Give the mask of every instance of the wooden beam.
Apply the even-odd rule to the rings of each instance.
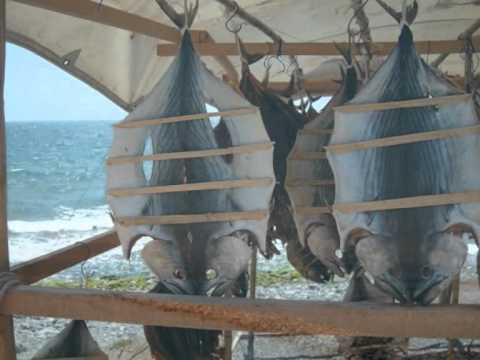
[[[217,156],[230,155],[249,154],[261,151],[265,151],[272,150],[274,144],[270,143],[261,143],[259,144],[253,144],[236,146],[232,147],[204,150],[200,150],[166,153],[161,153],[149,155],[137,156],[128,156],[112,157],[107,159],[107,165],[121,165],[130,163],[134,163],[146,161],[155,161],[170,160],[187,159]]]
[[[440,130],[421,132],[375,139],[351,143],[330,145],[325,147],[326,150],[335,153],[344,153],[375,148],[387,147],[408,144],[427,141],[453,138],[480,133],[480,125],[465,127]]]
[[[268,216],[268,211],[249,211],[227,212],[216,213],[194,214],[165,215],[157,216],[120,217],[115,219],[117,223],[124,226],[147,225],[183,224],[185,224],[219,222],[242,221],[260,221],[264,219]]]
[[[8,272],[10,269],[7,216],[7,166],[5,117],[4,108],[4,93],[5,77],[6,45],[6,0],[0,0],[0,272]],[[13,320],[11,316],[0,316],[0,359],[11,360],[16,359],[16,353]]]
[[[14,0],[16,2],[78,18],[121,29],[176,43],[179,42],[181,36],[179,31],[175,27],[168,26],[150,19],[126,12],[104,4],[99,5],[98,1],[82,0],[69,1],[61,0]],[[196,41],[201,41],[198,32],[194,32],[193,37]]]
[[[345,213],[383,211],[389,210],[404,209],[427,207],[440,206],[467,203],[480,203],[480,191],[469,191],[461,193],[454,193],[430,195],[418,196],[383,200],[349,203],[334,203],[333,210]],[[318,215],[332,212],[329,207],[298,207],[294,210],[301,215]]]
[[[258,108],[254,107],[250,107],[246,108],[242,108],[229,110],[218,112],[203,113],[183,115],[174,116],[157,119],[139,120],[128,121],[124,121],[114,124],[115,127],[122,128],[136,128],[150,126],[156,126],[164,124],[188,121],[197,120],[201,120],[206,119],[212,117],[225,117],[227,118],[244,116],[254,114],[259,112]]]
[[[242,188],[265,187],[271,185],[275,180],[271,178],[259,178],[257,179],[244,179],[234,180],[214,181],[194,183],[179,184],[158,186],[134,188],[122,188],[112,189],[108,191],[108,195],[116,197],[126,197],[157,194],[182,192],[212,190],[220,190]]]
[[[282,45],[282,55],[315,56],[340,56],[336,47],[333,43],[304,42],[305,43],[286,43]],[[417,41],[415,45],[418,53],[423,54],[430,54],[447,52],[458,53],[463,52],[464,44],[464,40],[441,40],[439,41]],[[236,43],[218,43],[214,44],[202,43],[194,43],[196,49],[201,55],[208,56],[226,55],[231,56],[239,55]],[[268,55],[276,55],[279,47],[273,43],[245,43],[246,50],[250,53],[256,53]],[[388,55],[397,44],[396,42],[378,42],[370,44],[373,54],[381,56]],[[171,56],[175,55],[177,49],[175,45],[167,44],[160,44],[157,48],[157,54],[160,56]],[[474,37],[472,40],[477,50],[480,46],[480,37]],[[344,48],[348,47],[348,43],[338,43],[337,45]],[[353,48],[354,55],[359,51]]]
[[[12,0],[19,3],[40,8],[51,11],[90,21],[128,31],[176,43],[178,43],[181,37],[180,32],[175,28],[141,16],[126,12],[104,4],[99,5],[97,1],[83,0],[68,1],[62,0]],[[226,56],[215,56],[215,59],[225,71],[229,78],[234,81],[238,81],[238,75],[234,66]],[[192,30],[191,35],[194,42],[215,44],[215,42],[207,31]]]
[[[438,338],[480,338],[480,305],[457,305],[405,306],[390,304],[354,303],[329,303],[314,301],[268,300],[264,299],[254,300],[235,298],[228,299],[216,297],[184,296],[136,293],[126,293],[81,289],[58,289],[21,286],[10,291],[1,305],[0,312],[7,314],[68,318],[186,328],[225,330],[239,330],[261,332],[288,332],[292,333],[352,336],[407,337]]]
[[[109,231],[50,253],[19,264],[12,267],[11,271],[15,273],[20,282],[27,284],[32,284],[66,269],[110,250],[120,245],[117,233],[113,231]]]
[[[338,106],[333,109],[337,112],[352,113],[364,112],[380,111],[396,109],[411,108],[433,106],[443,106],[455,103],[465,102],[471,99],[472,95],[470,94],[459,94],[461,95],[456,95],[437,97],[413,99],[411,100],[393,101],[376,103],[360,104],[355,104]]]

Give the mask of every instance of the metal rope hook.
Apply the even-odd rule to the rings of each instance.
[[[243,26],[247,24],[246,22],[243,22],[236,26],[238,27],[234,29],[230,27],[230,24],[234,18],[235,17],[237,16],[239,9],[238,3],[234,2],[235,8],[228,17],[224,25],[225,25],[225,27],[230,33],[237,34],[242,30]]]

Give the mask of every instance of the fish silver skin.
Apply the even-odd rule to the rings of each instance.
[[[126,197],[109,195],[108,200],[113,212],[113,217],[125,257],[129,257],[136,241],[143,236],[153,238],[142,250],[143,260],[159,280],[152,292],[179,295],[207,295],[222,296],[227,289],[237,286],[248,266],[253,244],[265,252],[269,205],[275,182],[273,167],[273,149],[258,110],[227,84],[215,77],[203,64],[194,49],[189,31],[184,30],[176,58],[162,78],[148,95],[122,123],[129,125],[137,121],[203,113],[207,113],[207,103],[222,111],[247,108],[253,109],[247,114],[226,116],[219,119],[217,125],[209,118],[137,128],[115,127],[113,143],[108,157],[143,156],[147,144],[151,142],[152,154],[188,152],[258,144],[268,145],[262,150],[219,156],[180,158],[153,161],[150,176],[145,170],[142,162],[116,164],[111,162],[107,168],[107,189],[150,187],[246,179],[272,179],[268,185],[201,191],[174,192]],[[149,326],[145,329],[151,350],[166,359],[185,360],[206,358],[216,350],[219,332]],[[126,226],[116,219],[123,217],[205,214],[262,211],[268,216],[257,220],[226,221],[199,223]]]
[[[377,287],[404,303],[428,304],[434,300],[460,272],[467,254],[467,248],[462,239],[466,236],[472,236],[477,239],[480,221],[480,203],[368,212],[345,213],[335,210],[334,215],[339,230],[341,247],[345,251],[352,250],[360,266],[374,279]],[[478,171],[480,144],[478,135],[470,134],[460,137],[341,153],[327,149],[329,161],[334,172],[336,188],[335,203],[365,202],[379,200],[480,190],[480,175]],[[330,144],[344,144],[420,132],[449,129],[479,125],[472,99],[467,97],[464,101],[444,105],[352,113],[336,111],[334,132]],[[462,93],[437,74],[417,55],[410,28],[404,25],[397,45],[383,65],[349,104],[364,104],[454,95]]]
[[[307,215],[294,211],[298,207],[323,207],[334,203],[335,191],[334,177],[327,159],[311,160],[306,161],[296,159],[296,155],[300,153],[321,151],[329,143],[334,124],[334,107],[339,106],[352,99],[357,91],[358,81],[355,69],[348,65],[342,70],[343,76],[342,85],[326,106],[316,118],[305,126],[305,131],[300,133],[290,154],[288,163],[286,187],[293,206],[295,223],[300,244],[311,252],[331,273],[342,277],[349,268],[345,269],[345,264],[339,256],[340,241],[335,220],[331,214]],[[331,185],[308,185],[308,181],[320,181],[331,181]],[[310,133],[319,130],[327,131],[323,134]]]
[[[83,320],[72,320],[62,331],[45,345],[33,356],[32,360],[37,360],[61,358],[76,358],[94,356],[99,359],[108,359],[107,355],[101,350],[99,346],[90,333],[86,324]]]

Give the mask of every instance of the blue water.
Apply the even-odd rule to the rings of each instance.
[[[75,122],[7,122],[8,213],[11,253],[14,261],[22,261],[87,237],[111,227],[111,222],[105,196],[105,160],[111,143],[112,135],[111,123],[102,121],[79,121]]]
[[[111,141],[112,134],[111,123],[105,122],[83,121],[85,122],[13,122],[7,123],[7,129],[8,203],[8,214],[10,220],[44,220],[58,216],[63,208],[78,209],[91,208],[105,204],[105,178],[104,163]]]

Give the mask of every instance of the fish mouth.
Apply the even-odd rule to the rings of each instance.
[[[405,282],[392,275],[389,271],[375,278],[377,287],[390,294],[402,304],[415,304],[427,305],[431,303],[447,285],[450,281],[451,277],[435,270],[428,279],[422,279],[421,281],[417,281],[414,286],[407,286]]]
[[[201,293],[210,296],[220,296],[224,295],[227,290],[232,286],[234,281],[224,276],[220,275],[214,279],[208,280],[202,285],[201,289]]]

